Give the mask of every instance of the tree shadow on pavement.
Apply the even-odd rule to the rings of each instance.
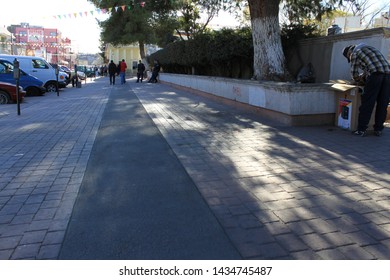
[[[390,218],[389,211],[390,161],[388,157],[390,150],[390,132],[387,128],[383,137],[354,138],[349,132],[333,127],[288,127],[247,112],[212,101],[203,97],[163,85],[143,86],[134,87],[134,91],[196,185],[210,207],[243,257],[247,259],[388,259],[390,255]]]

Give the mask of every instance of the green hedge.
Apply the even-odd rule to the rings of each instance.
[[[151,55],[150,60],[158,59],[164,71],[169,73],[190,74],[214,76],[248,79],[253,76],[253,45],[251,29],[248,27],[239,29],[223,29],[219,31],[212,31],[198,36],[194,39],[186,41],[177,41],[168,45],[163,49]],[[281,32],[281,36],[284,52],[286,56],[287,66],[292,52],[296,52],[296,46],[301,39],[319,36],[315,25],[283,25]]]
[[[219,31],[214,31],[200,35],[193,39],[185,41],[177,41],[168,45],[163,49],[151,55],[150,60],[158,59],[164,71],[168,73],[190,74],[216,76],[235,78],[251,78],[253,73],[253,48],[251,32],[250,28],[243,28],[241,29],[223,29]]]

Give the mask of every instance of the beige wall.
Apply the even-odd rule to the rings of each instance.
[[[134,69],[134,65],[141,59],[138,44],[129,45],[123,46],[114,46],[110,44],[107,44],[106,49],[106,57],[109,63],[109,61],[113,60],[116,64],[124,58],[126,62],[128,67],[128,72],[132,73],[136,73],[136,69]]]

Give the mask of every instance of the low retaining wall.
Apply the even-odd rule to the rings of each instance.
[[[161,81],[177,87],[181,87],[194,93],[205,95],[226,103],[243,107],[262,115],[278,121],[284,124],[293,126],[314,125],[334,125],[336,109],[335,95],[329,84],[300,84],[290,83],[262,82],[247,80],[240,80],[216,77],[160,73],[159,77]]]

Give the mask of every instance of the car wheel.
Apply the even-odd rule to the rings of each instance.
[[[43,95],[43,94],[40,89],[33,87],[31,87],[26,90],[26,94],[30,96],[34,96]]]
[[[57,90],[57,88],[55,84],[54,83],[50,83],[46,85],[46,88],[47,92],[56,92]]]
[[[10,101],[10,97],[7,92],[3,91],[0,91],[0,104],[8,104]]]

